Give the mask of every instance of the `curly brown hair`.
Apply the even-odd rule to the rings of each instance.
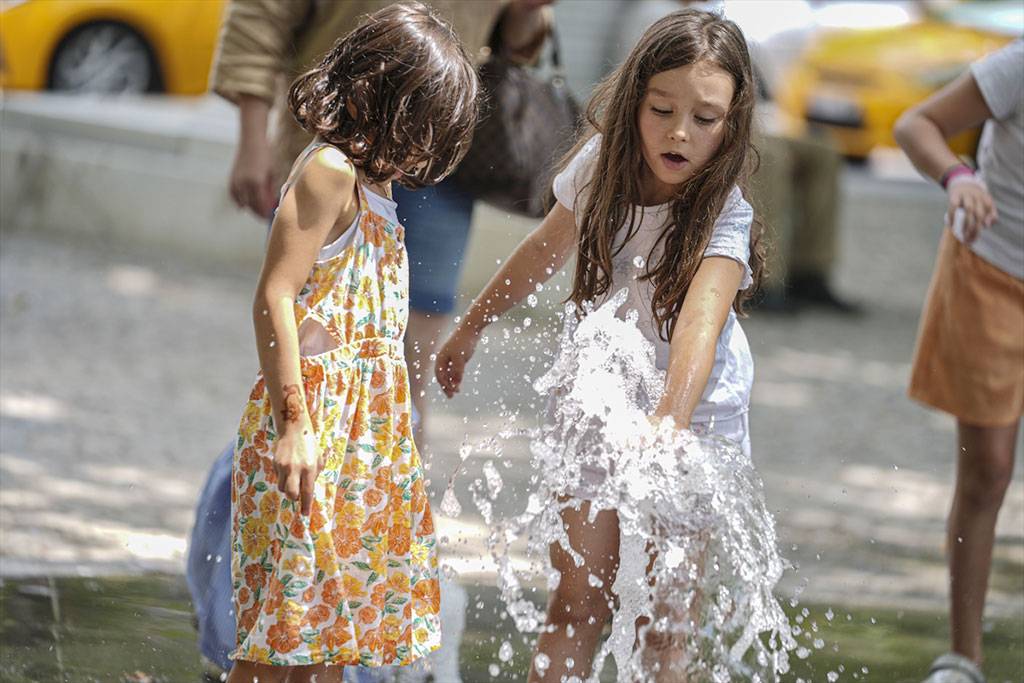
[[[362,24],[335,43],[316,67],[299,76],[290,87],[287,105],[304,130],[340,148],[371,182],[385,182],[399,173],[398,183],[411,188],[438,183],[453,170],[467,150],[477,121],[479,84],[475,69],[451,26],[421,2],[405,2],[388,6],[366,17]]]
[[[737,25],[715,14],[687,8],[662,18],[646,31],[625,61],[598,86],[585,111],[589,130],[561,162],[563,169],[594,134],[602,133],[601,149],[590,182],[581,190],[589,193],[579,224],[578,252],[571,300],[579,306],[607,292],[612,285],[612,257],[617,253],[615,236],[624,224],[627,233],[619,248],[638,231],[637,206],[642,204],[640,182],[644,161],[637,115],[652,75],[702,61],[713,63],[731,75],[735,88],[726,120],[726,134],[715,156],[680,187],[671,205],[670,217],[650,257],[660,246],[662,253],[657,263],[650,266],[641,278],[653,282],[652,313],[661,338],[669,340],[689,286],[698,269],[716,221],[735,185],[743,190],[757,163],[757,153],[751,142],[756,88],[745,38]],[[751,229],[751,266],[755,284],[737,294],[732,307],[742,315],[744,302],[756,292],[765,265],[761,222],[756,217]]]

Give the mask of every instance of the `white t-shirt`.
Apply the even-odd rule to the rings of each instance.
[[[970,247],[978,255],[993,265],[1016,278],[1024,280],[1024,40],[1018,39],[971,65],[971,71],[993,118],[986,122],[980,146],[979,163],[980,174],[994,200],[999,216],[989,228],[983,229]]]
[[[655,345],[657,368],[667,370],[670,344],[661,339],[653,320],[652,305],[653,283],[636,278],[646,272],[646,261],[669,216],[670,204],[637,208],[640,224],[636,233],[619,253],[613,257],[612,284],[608,291],[595,305],[599,305],[621,288],[628,287],[628,299],[618,314],[622,318],[631,309],[637,310],[639,330]],[[731,309],[717,342],[714,365],[702,398],[691,419],[696,423],[725,420],[745,413],[748,409],[753,376],[753,362],[747,340]],[[748,263],[750,255],[750,230],[754,212],[735,186],[715,224],[705,256],[725,256],[741,263],[745,270],[740,290],[752,285],[752,273]],[[580,219],[587,202],[587,190],[578,193],[590,180],[600,151],[601,135],[594,135],[552,183],[555,198]],[[621,226],[616,247],[625,236],[625,226]],[[652,255],[655,264],[660,257],[660,251]]]

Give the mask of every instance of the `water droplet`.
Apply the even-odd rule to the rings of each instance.
[[[505,279],[505,285],[507,286],[511,285],[511,280],[509,279]]]
[[[550,665],[550,659],[545,653],[537,653],[534,658],[534,666],[538,673],[542,675],[547,671]]]
[[[637,269],[642,269],[645,265],[645,259],[640,255],[634,257],[633,264]]]
[[[275,341],[271,341],[270,343],[269,341],[269,347],[272,348],[276,346],[276,342]]]
[[[506,662],[510,661],[513,655],[513,649],[509,641],[506,640],[502,642],[497,655],[502,662]]]
[[[445,492],[440,507],[442,513],[451,518],[458,517],[461,513],[461,507],[455,494],[453,488],[449,487]]]
[[[527,302],[530,307],[536,307],[538,304],[538,300],[537,295],[531,294],[527,296]]]
[[[497,677],[500,673],[500,668],[497,664],[491,663],[488,667],[489,674],[493,677]]]

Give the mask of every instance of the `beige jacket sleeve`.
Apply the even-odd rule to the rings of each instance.
[[[225,13],[211,76],[211,90],[235,104],[241,94],[253,95],[265,100],[272,105],[278,95],[280,80],[294,56],[294,41],[296,32],[311,11],[311,0],[230,0]]]

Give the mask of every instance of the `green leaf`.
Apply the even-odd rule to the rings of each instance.
[[[352,564],[356,567],[364,571],[370,571],[371,569],[369,564],[365,562],[359,561],[354,561]]]
[[[255,489],[260,492],[264,492],[268,490],[267,484],[261,481],[255,484]]]

